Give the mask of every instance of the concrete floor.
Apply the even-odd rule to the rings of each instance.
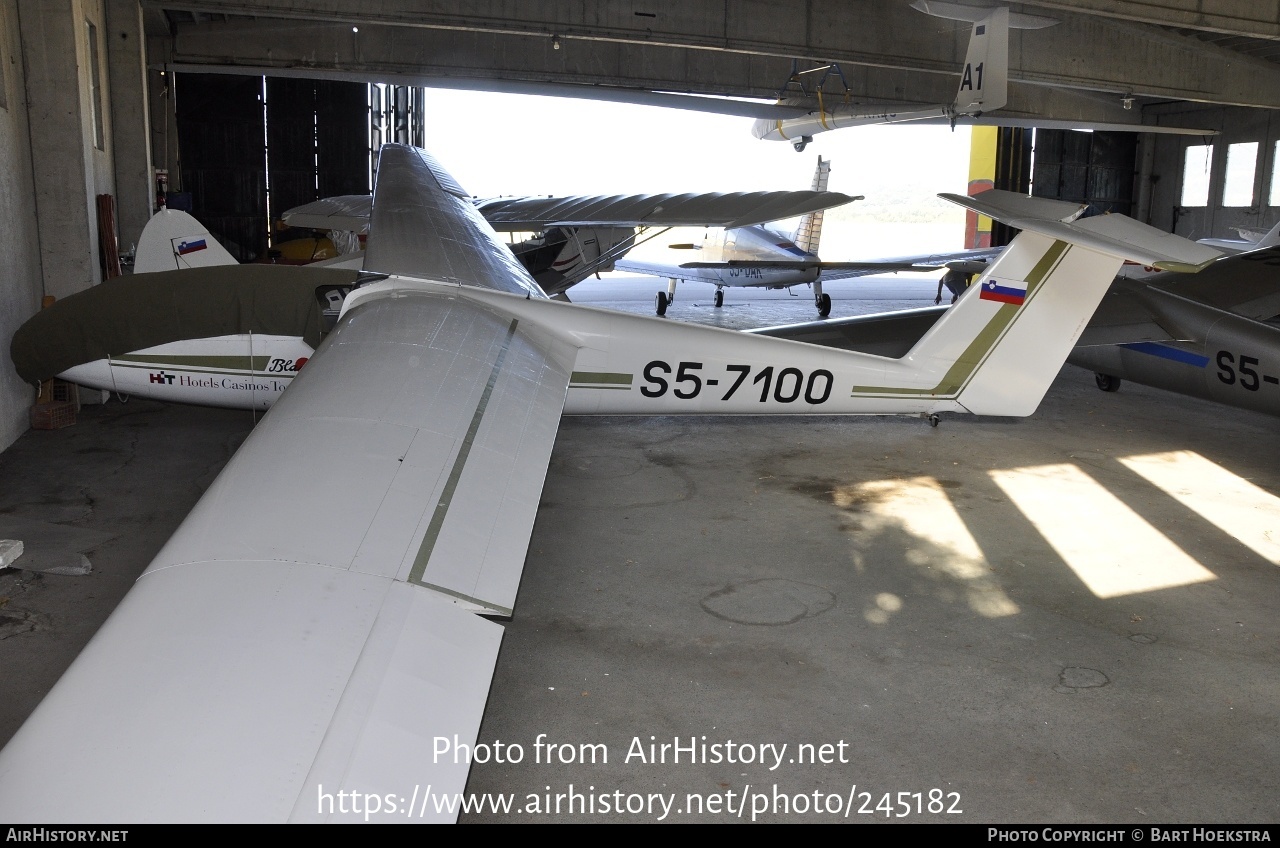
[[[913,820],[974,822],[1235,823],[1280,821],[1280,678],[1277,667],[1280,560],[1280,466],[1274,448],[1275,420],[1127,384],[1118,395],[1098,392],[1087,372],[1067,368],[1033,418],[1016,420],[950,416],[936,429],[912,418],[565,418],[551,463],[514,618],[509,622],[479,740],[523,746],[525,762],[474,764],[470,791],[551,797],[543,820],[655,820],[649,796],[675,795],[668,820],[732,821],[744,791],[766,821],[832,820],[809,808],[817,791],[825,808],[854,804],[849,820],[884,820],[884,794],[903,792]],[[94,570],[83,577],[0,570],[0,742],[8,739],[141,571],[251,427],[250,414],[134,402],[87,409],[73,429],[28,433],[0,457],[0,537],[25,532],[32,563],[75,569],[85,552]],[[777,768],[765,764],[626,761],[634,741],[688,744],[691,736],[707,743],[788,746]],[[609,762],[534,763],[538,735],[558,745],[604,744]],[[829,764],[791,762],[800,744],[831,745]],[[688,812],[690,796],[730,798],[734,812]],[[601,796],[617,793],[644,812],[603,815]],[[596,815],[567,810],[570,790],[595,797]],[[462,815],[462,822],[529,818],[489,812]],[[807,319],[808,299],[802,299],[788,321]]]

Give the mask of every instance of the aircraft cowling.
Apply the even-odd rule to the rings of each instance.
[[[613,260],[624,254],[634,244],[635,230],[629,227],[554,227],[537,237],[511,245],[512,251],[548,296],[559,294],[596,272],[613,270]],[[602,263],[601,256],[608,256]]]

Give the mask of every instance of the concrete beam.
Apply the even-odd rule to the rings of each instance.
[[[1280,39],[1280,3],[1275,0],[1161,0],[1157,3],[1150,0],[1024,0],[1024,5],[1115,18],[1142,23],[1269,39]]]
[[[270,63],[264,56],[261,63],[249,62],[245,65],[175,64],[166,66],[172,71],[202,73],[233,73],[299,76],[305,78],[375,81],[440,88],[459,87],[485,91],[488,84],[499,90],[503,81],[526,76],[518,72],[502,73],[500,69],[375,64],[353,73],[340,63],[311,63],[300,69],[285,62]],[[1051,115],[1060,120],[1074,120],[1084,123],[1143,123],[1144,109],[1124,110],[1119,96],[1016,83],[1010,87],[1008,104],[998,114],[1020,117]],[[845,71],[853,100],[887,100],[925,105],[946,102],[954,94],[958,76],[926,75],[855,66]],[[584,76],[560,71],[527,76],[535,81],[566,84],[589,100],[592,86],[583,84]],[[680,80],[665,81],[657,72],[643,78],[643,87],[672,91],[679,88]],[[764,87],[758,91],[745,91],[727,85],[715,93],[769,97],[777,88]],[[788,69],[778,66],[775,78],[753,71],[754,76],[765,79],[784,78]],[[157,141],[157,154],[163,149]],[[459,84],[463,79],[476,82]],[[754,60],[751,69],[762,61]],[[744,118],[744,133],[749,122]],[[163,120],[158,112],[155,121]]]
[[[791,0],[692,0],[653,7],[652,13],[630,3],[583,4],[570,0],[515,5],[491,0],[425,10],[413,0],[386,0],[374,7],[348,0],[157,0],[157,5],[231,15],[255,15],[255,20],[180,25],[167,53],[176,61],[232,63],[266,55],[274,62],[294,67],[338,64],[355,71],[385,67],[477,71],[520,79],[577,76],[586,82],[648,88],[654,81],[697,92],[765,96],[785,79],[791,57],[863,67],[922,74],[954,74],[964,57],[968,25],[926,16],[895,0]],[[1108,17],[1060,12],[1061,23],[1048,29],[1014,32],[1011,38],[1011,80],[1160,98],[1280,108],[1280,66],[1149,25]],[[889,97],[885,92],[904,87],[900,77],[879,82],[868,96]],[[562,49],[552,51],[552,35],[557,36]]]

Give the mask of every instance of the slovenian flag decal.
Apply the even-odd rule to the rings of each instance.
[[[1027,283],[1023,281],[1002,279],[991,276],[982,282],[980,299],[989,300],[1016,305],[1021,305],[1025,301]]]
[[[199,240],[181,241],[177,246],[177,251],[180,256],[207,249],[206,239],[197,239]]]

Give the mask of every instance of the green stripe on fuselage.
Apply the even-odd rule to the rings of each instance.
[[[1027,278],[1027,294],[1023,305],[1002,304],[988,323],[973,339],[934,388],[928,389],[897,387],[876,387],[854,386],[851,396],[874,395],[936,397],[948,398],[957,396],[1014,321],[1018,313],[1035,295],[1044,281],[1064,256],[1071,244],[1061,241],[1055,241],[1033,268]]]
[[[150,355],[130,354],[110,357],[110,362],[114,365],[155,368],[154,367],[228,369],[263,371],[271,361],[271,356],[245,356],[233,355],[227,356],[207,355]]]
[[[575,371],[571,375],[569,388],[604,389],[619,389],[626,390],[632,387],[633,375],[628,373]]]

